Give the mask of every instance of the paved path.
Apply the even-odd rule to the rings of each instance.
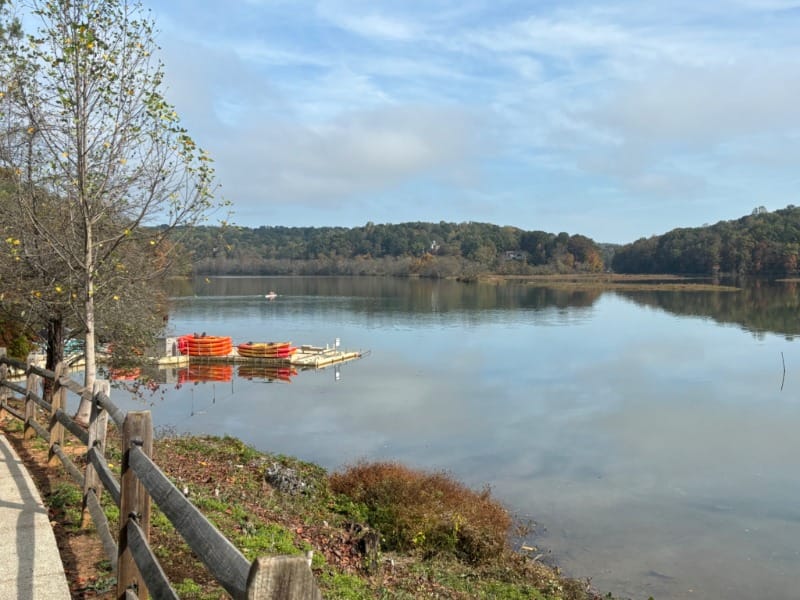
[[[24,465],[4,435],[0,434],[0,600],[70,600],[70,594],[61,559],[46,509],[43,505],[39,494]]]

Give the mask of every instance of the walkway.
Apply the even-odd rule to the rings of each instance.
[[[40,496],[25,467],[4,435],[0,434],[0,600],[70,600],[70,594],[61,559],[46,509],[43,505]]]

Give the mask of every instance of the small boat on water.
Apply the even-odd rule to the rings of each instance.
[[[225,356],[231,353],[233,349],[232,338],[227,336],[211,336],[194,334],[192,335],[185,335],[178,338],[178,348],[181,354],[192,356]]]
[[[297,352],[297,348],[292,346],[290,342],[260,342],[256,343],[250,342],[238,344],[237,349],[240,356],[248,358],[288,358]]]
[[[265,294],[265,298],[270,301],[275,299],[279,295],[273,291],[268,292],[270,293]]]

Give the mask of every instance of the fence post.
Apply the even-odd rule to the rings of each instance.
[[[7,388],[0,386],[0,422],[4,419],[7,413],[4,408],[6,400],[7,400],[10,394]],[[8,366],[3,362],[0,366],[0,382],[8,377]],[[5,347],[0,347],[0,358],[5,358],[7,355],[7,351]]]
[[[89,435],[87,449],[94,448],[105,457],[108,416],[108,412],[99,405],[98,396],[102,393],[110,396],[110,382],[106,380],[96,380],[94,384],[89,427],[88,431]],[[87,495],[91,490],[99,501],[102,493],[103,487],[95,468],[91,461],[87,461],[84,481],[81,528],[87,527],[90,519],[87,503]]]
[[[36,394],[40,379],[39,376],[31,372],[30,369],[33,364],[33,359],[30,354],[27,358],[27,368],[25,408],[24,410],[25,416],[25,421],[23,434],[23,438],[27,440],[33,438],[37,435],[35,430],[30,424],[35,418],[36,403],[30,398],[30,394]]]
[[[63,411],[66,407],[66,398],[67,388],[63,387],[59,381],[60,377],[69,375],[69,367],[62,361],[57,364],[55,370],[55,378],[52,390],[50,423],[49,456],[48,466],[53,466],[60,463],[58,456],[54,453],[53,448],[56,443],[63,448],[65,427],[56,419],[56,411],[60,409]]]
[[[252,563],[247,582],[247,600],[322,600],[322,596],[309,565],[309,560],[302,556],[271,556],[258,558]]]
[[[118,549],[117,590],[117,600],[124,600],[127,588],[133,588],[139,600],[147,600],[148,591],[135,562],[128,544],[127,527],[129,520],[136,519],[144,533],[145,539],[149,542],[150,528],[150,498],[144,487],[139,481],[129,464],[130,453],[132,446],[139,446],[147,456],[152,456],[153,436],[151,413],[147,411],[132,411],[127,413],[122,429],[122,449],[123,453],[120,489],[120,521]]]

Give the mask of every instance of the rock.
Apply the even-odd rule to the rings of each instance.
[[[266,469],[264,478],[269,485],[279,492],[291,495],[297,495],[311,492],[312,488],[297,472],[295,469],[284,466],[276,462],[272,462],[272,464]]]

